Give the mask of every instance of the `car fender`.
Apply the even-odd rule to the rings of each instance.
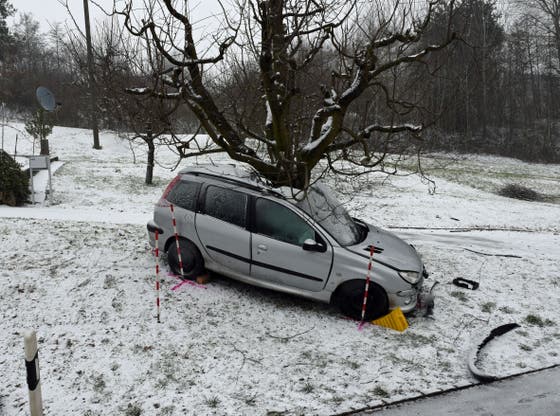
[[[368,269],[369,259],[356,254],[342,247],[333,247],[334,251],[334,262],[330,277],[325,289],[331,292],[333,292],[342,284],[346,281],[358,279],[366,279]],[[397,271],[385,265],[374,262],[371,269],[370,280],[381,286],[387,293],[389,297],[400,291],[412,289],[412,285],[403,280],[399,275]]]

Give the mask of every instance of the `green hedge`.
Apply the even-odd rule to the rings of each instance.
[[[0,149],[0,204],[4,204],[12,206],[17,206],[21,205],[27,201],[30,194],[29,185],[29,177],[21,170],[21,166],[10,156],[4,151]]]

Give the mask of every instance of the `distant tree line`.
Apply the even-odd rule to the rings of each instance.
[[[464,0],[457,2],[439,2],[420,42],[424,49],[453,33],[457,39],[449,45],[406,67],[397,67],[383,75],[383,85],[393,85],[392,90],[384,88],[364,92],[349,108],[346,122],[360,126],[389,119],[404,123],[420,120],[428,128],[417,141],[424,150],[492,153],[543,162],[560,162],[560,11],[556,0],[509,1],[511,8],[498,11],[498,2],[491,0]],[[145,140],[163,132],[192,133],[200,126],[198,120],[184,103],[161,98],[171,96],[174,72],[164,58],[141,37],[133,37],[112,20],[94,30],[96,85],[100,98],[98,105],[102,128],[135,131]],[[85,40],[77,29],[55,25],[45,34],[31,14],[20,14],[10,28],[5,20],[17,12],[7,0],[0,0],[0,100],[14,111],[32,113],[37,109],[35,90],[40,84],[52,90],[62,105],[54,120],[57,125],[87,127],[87,82]],[[207,86],[215,96],[227,120],[233,120],[249,132],[261,128],[267,115],[264,106],[256,106],[263,93],[258,62],[236,55],[227,57],[223,63],[231,69],[226,72],[217,72]],[[327,99],[330,91],[317,89],[316,85],[344,82],[344,68],[333,67],[335,49],[324,47],[314,52],[305,72],[299,72],[291,82],[303,89],[302,95],[316,96],[317,102]],[[293,134],[311,123],[314,113],[305,102],[294,99],[292,105],[303,122],[292,120]],[[401,151],[402,137],[396,134],[375,151]],[[385,54],[397,57],[403,44],[395,44],[386,49]],[[142,95],[136,87],[146,87],[161,94]],[[311,51],[304,46],[297,52],[303,56]],[[366,13],[362,16],[365,28],[370,17]],[[175,144],[180,153],[183,144]],[[351,42],[365,42],[368,37]]]

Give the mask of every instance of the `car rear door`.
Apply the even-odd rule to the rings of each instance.
[[[262,280],[311,291],[321,291],[325,285],[331,269],[333,253],[332,248],[308,222],[295,211],[281,204],[265,198],[258,197],[253,199],[253,217],[251,243],[252,259],[251,276]],[[307,251],[303,249],[303,244],[308,238],[322,243],[325,251],[321,252]]]
[[[203,200],[201,212],[197,213],[195,222],[197,234],[204,249],[209,257],[221,266],[238,273],[249,275],[250,269],[250,233],[246,228],[248,197],[245,193],[231,189],[214,185],[209,185],[202,189],[201,199]]]

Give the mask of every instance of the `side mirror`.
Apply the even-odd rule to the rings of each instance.
[[[326,247],[322,245],[311,239],[306,239],[303,244],[303,250],[313,252],[324,252],[326,251]]]

